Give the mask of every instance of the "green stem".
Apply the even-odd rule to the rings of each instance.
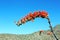
[[[58,40],[58,39],[53,30],[51,23],[49,18],[47,16],[48,24],[49,22],[49,26],[51,30],[51,31],[56,39],[57,40]]]

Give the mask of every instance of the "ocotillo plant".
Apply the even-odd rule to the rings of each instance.
[[[38,11],[36,12],[32,13],[34,14],[30,13],[26,16],[17,22],[16,23],[17,26],[19,26],[29,21],[33,20],[38,17],[45,18],[48,20],[49,26],[51,30],[52,33],[56,39],[57,40],[58,40],[58,39],[53,30],[52,27],[50,20],[48,16],[48,13],[45,11]]]
[[[39,35],[41,35],[41,33],[45,32],[43,31],[45,30],[40,30]]]

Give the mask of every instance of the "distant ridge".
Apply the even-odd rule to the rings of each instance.
[[[0,40],[54,40],[56,39],[52,36],[54,35],[47,35],[47,32],[50,30],[46,30],[48,31],[45,31],[39,35],[39,31],[37,32],[35,32],[31,34],[22,35],[18,34],[20,35],[14,34],[0,34]],[[58,25],[57,25],[53,28],[54,32],[58,38],[60,40],[60,24]]]

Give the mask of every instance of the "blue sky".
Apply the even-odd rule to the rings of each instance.
[[[37,11],[41,11],[44,10],[48,12],[49,16],[50,19],[53,27],[58,24],[60,24],[60,0],[0,0],[0,33],[5,33],[18,34],[28,34],[41,30],[48,30],[49,28],[49,24],[48,24],[46,19],[41,18],[37,18],[33,21],[35,22],[32,22],[30,21],[24,24],[19,27],[16,26],[18,25],[15,25],[14,21],[16,20],[17,21],[22,18],[26,15],[30,13],[31,12]]]

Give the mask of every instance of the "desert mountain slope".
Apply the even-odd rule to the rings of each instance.
[[[37,32],[35,32],[31,34],[21,35],[20,33],[19,35],[15,34],[0,34],[0,40],[55,40],[54,36],[51,34],[52,35],[47,35],[47,32],[50,30],[46,30],[48,31],[45,31],[40,34],[39,35],[39,31]],[[55,33],[59,40],[60,40],[60,25],[58,25],[53,28],[53,29]]]

